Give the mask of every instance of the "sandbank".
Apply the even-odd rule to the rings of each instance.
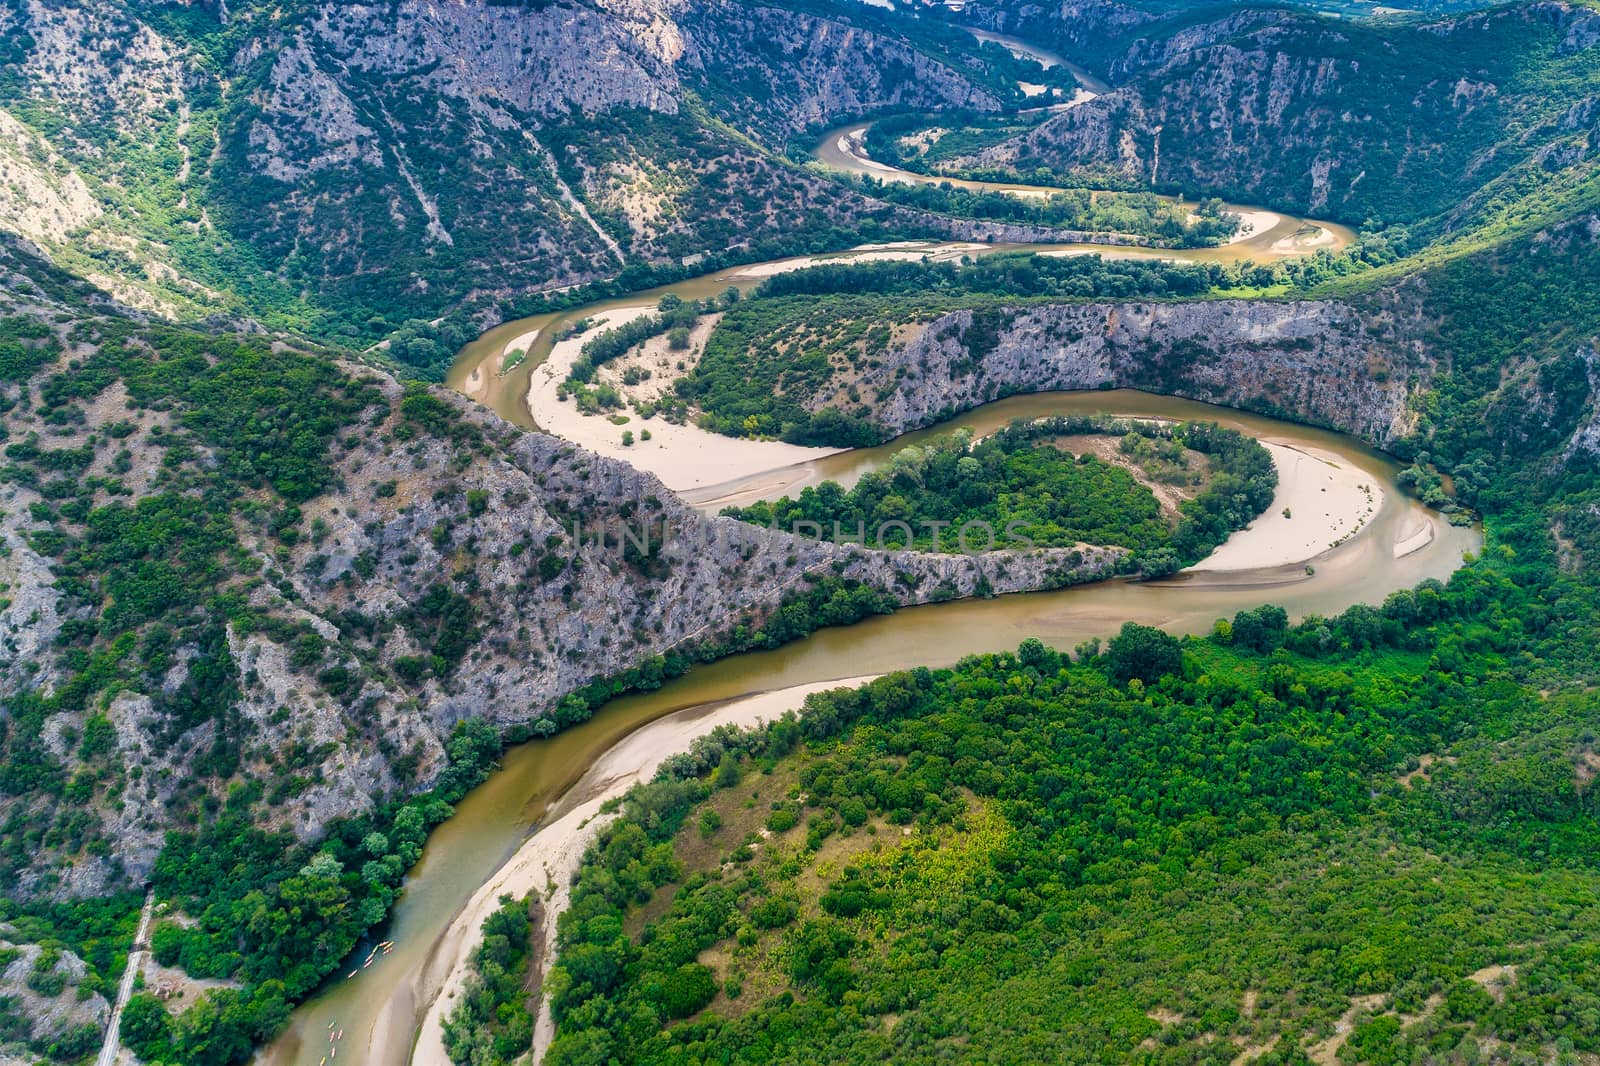
[[[1279,479],[1272,504],[1246,528],[1235,533],[1211,555],[1191,569],[1206,572],[1236,572],[1309,562],[1358,533],[1380,510],[1385,498],[1377,476],[1330,452],[1263,440],[1275,463]]]

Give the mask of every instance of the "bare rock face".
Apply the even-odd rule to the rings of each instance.
[[[109,697],[52,712],[35,724],[43,750],[68,778],[84,769],[118,784],[87,802],[99,846],[68,856],[46,848],[32,857],[10,890],[22,896],[91,896],[146,879],[179,812],[197,793],[243,777],[270,787],[251,814],[262,824],[313,838],[335,820],[430,785],[446,764],[445,744],[457,722],[470,717],[546,733],[563,698],[599,679],[761,631],[780,608],[824,580],[856,583],[896,604],[1056,587],[1111,575],[1123,552],[1097,548],[944,557],[832,544],[699,514],[646,474],[542,434],[521,432],[455,394],[433,394],[449,432],[421,432],[405,420],[401,384],[368,368],[348,367],[382,392],[372,418],[334,447],[334,489],[302,505],[305,535],[290,547],[268,539],[264,526],[239,523],[240,548],[250,559],[232,592],[241,600],[205,637],[169,648],[163,674],[134,679]],[[0,575],[8,600],[0,614],[0,696],[32,691],[47,697],[76,672],[61,665],[51,639],[65,621],[89,618],[82,602],[64,609],[50,560],[28,546],[47,526],[35,515],[40,493],[25,484],[6,487]],[[186,684],[201,671],[224,678],[225,713],[177,713]],[[127,413],[114,388],[85,409],[84,436]],[[158,454],[129,451],[125,481],[137,496],[161,491],[144,480]],[[0,797],[3,810],[50,822],[56,797]],[[220,774],[200,770],[226,746],[238,761]],[[125,438],[141,448],[149,433]]]
[[[58,241],[101,214],[102,209],[81,177],[41,138],[5,111],[0,111],[0,226],[33,241]]]
[[[17,934],[10,926],[0,925],[0,965],[0,998],[12,999],[14,1012],[29,1023],[31,1031],[27,1039],[42,1045],[74,1039],[92,1049],[99,1041],[99,1035],[110,1017],[110,1004],[98,991],[79,999],[78,986],[88,974],[88,968],[81,958],[69,951],[46,948],[36,944],[18,944],[9,939]]]
[[[869,417],[896,433],[929,424],[946,414],[1017,392],[1122,387],[1142,388],[1218,404],[1281,414],[1358,435],[1380,446],[1408,432],[1414,424],[1408,402],[1415,391],[1427,387],[1434,365],[1406,315],[1362,310],[1337,302],[1206,301],[1185,303],[1072,304],[988,311],[984,330],[972,331],[975,311],[963,310],[937,318],[880,354],[855,387],[879,395]],[[970,339],[996,329],[998,339],[976,351]],[[841,396],[823,395],[815,406],[840,405]]]
[[[683,5],[684,51],[679,67],[700,91],[713,91],[741,124],[756,130],[777,146],[790,134],[884,108],[923,109],[952,107],[995,111],[1000,102],[992,95],[975,87],[965,74],[931,58],[904,43],[838,21],[760,4],[720,1]],[[730,82],[741,90],[736,95],[726,92]]]
[[[286,11],[198,3],[192,19],[172,20],[170,4],[133,0],[31,0],[0,9],[0,60],[17,72],[33,106],[0,120],[0,224],[35,240],[64,263],[87,252],[107,268],[94,280],[124,303],[174,319],[280,314],[292,291],[349,321],[423,319],[616,275],[629,264],[677,262],[690,254],[787,240],[800,233],[913,216],[755,150],[742,134],[779,149],[805,128],[891,107],[994,109],[998,102],[961,69],[850,21],[724,0],[553,0],[525,5],[473,0],[300,4]],[[244,262],[263,264],[284,291],[255,308],[196,275],[232,280]],[[211,251],[175,249],[170,233],[179,224],[210,238]],[[228,55],[205,28],[213,18],[228,27]],[[941,219],[915,215],[914,224],[945,233]],[[150,198],[146,185],[157,172],[163,192]]]

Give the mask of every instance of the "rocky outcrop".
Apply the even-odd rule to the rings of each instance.
[[[44,140],[5,111],[0,111],[0,227],[36,242],[58,241],[100,215],[102,210],[83,180]]]
[[[349,704],[367,703],[388,748],[346,743],[320,766],[324,780],[289,800],[283,821],[302,833],[316,833],[330,818],[366,808],[382,790],[405,786],[390,772],[395,755],[414,750],[424,766],[414,788],[439,766],[443,741],[456,721],[472,715],[506,726],[536,722],[570,692],[666,652],[723,640],[739,624],[756,628],[787,599],[805,591],[813,579],[836,575],[886,591],[900,603],[1051,587],[1109,575],[1121,552],[1098,549],[976,556],[931,556],[836,545],[701,515],[664,489],[654,477],[541,434],[516,432],[458,397],[459,411],[498,443],[493,455],[450,470],[457,450],[449,441],[431,440],[400,454],[358,448],[340,464],[344,490],[307,506],[307,519],[327,527],[322,545],[304,544],[284,572],[303,615],[335,641],[350,637],[352,611],[377,624],[410,617],[412,607],[440,582],[469,593],[479,615],[479,638],[451,677],[412,688],[372,679]],[[304,678],[288,666],[285,649],[259,636],[232,640],[241,674],[254,677],[240,708],[263,743],[316,745],[348,736],[352,712],[305,692]],[[380,642],[347,641],[360,655],[386,667],[425,648],[402,627]],[[300,707],[288,722],[274,723],[274,709]],[[362,560],[376,560],[368,577],[358,572]],[[467,493],[488,504],[474,513]],[[376,491],[393,482],[392,497]]]
[[[1184,303],[1079,304],[1023,307],[988,312],[984,330],[972,330],[974,312],[966,309],[937,318],[877,355],[852,389],[877,398],[867,416],[895,433],[927,425],[950,413],[1018,392],[1119,387],[1140,388],[1223,405],[1280,414],[1358,435],[1380,446],[1412,430],[1411,396],[1428,386],[1435,368],[1411,316],[1357,308],[1340,302],[1207,301]],[[819,394],[814,407],[849,406],[844,394]],[[995,336],[976,351],[971,336]]]
[[[967,74],[932,58],[907,43],[839,21],[780,7],[717,0],[686,5],[681,17],[685,46],[679,68],[699,92],[713,100],[723,113],[782,148],[787,137],[802,130],[834,124],[844,118],[889,108],[923,110],[953,107],[984,111],[996,110],[1000,103],[994,95],[975,86]]]
[[[935,58],[888,32],[852,22],[847,8],[829,16],[725,0],[557,0],[528,4],[465,0],[301,4],[284,11],[253,5],[211,8],[227,33],[207,31],[208,13],[170,19],[170,5],[81,0],[50,4],[31,1],[0,9],[0,59],[31,100],[12,114],[31,128],[23,135],[0,127],[0,173],[18,206],[0,194],[0,224],[30,237],[128,303],[171,318],[233,317],[305,326],[305,300],[350,322],[392,327],[609,277],[633,263],[675,263],[711,248],[791,250],[796,234],[897,224],[906,214],[773,155],[803,128],[885,108],[996,108],[998,103],[957,60]],[[180,225],[208,239],[176,250],[170,234]],[[104,200],[111,221],[81,232]],[[920,220],[942,235],[943,221]]]
[[[243,778],[264,787],[254,816],[267,825],[315,837],[334,819],[428,786],[445,766],[445,744],[457,722],[470,717],[538,733],[555,729],[552,716],[563,698],[591,683],[647,664],[661,655],[741,642],[820,581],[859,583],[899,604],[1056,587],[1111,575],[1123,552],[1096,548],[940,556],[830,543],[699,514],[646,474],[539,433],[518,431],[460,396],[439,391],[425,431],[405,414],[400,383],[368,368],[347,368],[382,393],[373,418],[335,448],[333,490],[300,506],[304,535],[286,545],[242,515],[236,529],[248,561],[228,594],[237,602],[214,619],[215,642],[187,641],[165,652],[157,675],[133,669],[113,694],[38,713],[24,725],[65,780],[84,770],[117,786],[82,806],[95,824],[78,832],[102,845],[70,855],[42,848],[8,889],[20,895],[93,895],[146,878],[175,816],[203,792]],[[27,483],[6,484],[0,576],[6,599],[0,618],[0,697],[30,691],[49,696],[77,673],[51,639],[65,622],[92,626],[94,601],[63,601],[51,558],[30,548],[51,526],[40,493]],[[162,492],[160,441],[184,415],[134,409],[119,470],[133,500]],[[130,415],[119,384],[85,405],[83,424],[50,440],[55,448],[85,446],[107,424]],[[231,703],[179,721],[174,712],[191,677],[220,672]],[[0,798],[0,816],[20,812],[48,827],[61,799],[42,791]],[[238,765],[220,774],[202,771],[223,747],[237,753]],[[6,428],[26,434],[33,418],[13,415]],[[0,700],[0,721],[16,712]]]
[[[21,1040],[40,1050],[58,1042],[91,1051],[99,1042],[99,1036],[110,1015],[110,1004],[98,991],[81,990],[87,994],[79,996],[80,984],[88,975],[88,968],[82,959],[71,952],[29,943],[13,943],[17,933],[12,927],[0,923],[0,1001],[30,1028]]]

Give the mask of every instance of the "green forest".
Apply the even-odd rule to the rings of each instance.
[[[948,553],[997,549],[1069,548],[1082,544],[1125,548],[1127,569],[1147,577],[1162,576],[1197,562],[1269,506],[1278,478],[1269,453],[1256,441],[1209,423],[1171,425],[1094,417],[1058,417],[1014,424],[977,442],[967,430],[897,450],[885,468],[867,473],[848,491],[830,480],[799,495],[722,512],[750,523],[835,541],[848,537],[871,544]],[[1118,434],[1117,463],[1086,452],[1075,454],[1058,446],[1057,437]],[[1170,517],[1134,470],[1151,479],[1192,490]]]
[[[585,861],[571,908],[560,919],[561,957],[547,985],[560,1027],[549,1062],[939,1062],[948,1058],[1227,1063],[1246,1050],[1268,1062],[1301,1062],[1320,1045],[1347,1062],[1398,1063],[1476,1055],[1479,1041],[1503,1054],[1562,1055],[1600,1051],[1600,994],[1592,942],[1598,932],[1595,794],[1588,786],[1597,720],[1591,699],[1544,700],[1506,678],[1490,649],[1445,673],[1434,667],[1461,594],[1429,586],[1334,620],[1310,619],[1293,629],[1270,607],[1221,622],[1211,639],[1183,641],[1131,624],[1103,648],[1082,647],[1074,660],[1030,640],[1015,653],[970,659],[953,670],[919,670],[809,699],[805,711],[752,735],[716,735],[633,795]]]
[[[962,311],[947,339],[979,365],[1026,307],[1092,301],[1326,301],[1370,331],[1369,391],[1400,399],[1369,435],[1403,467],[1396,484],[1485,539],[1454,574],[1327,617],[1290,618],[1268,588],[1200,634],[1116,624],[1076,648],[1020,647],[825,693],[765,729],[711,734],[613,807],[554,927],[559,949],[537,998],[545,911],[537,898],[499,900],[445,1033],[460,1066],[524,1061],[541,1001],[558,1023],[549,1064],[1076,1062],[1591,1066],[1600,1059],[1600,233],[1600,21],[1590,0],[1421,18],[1351,2],[1050,5],[991,0],[909,14],[844,0],[614,4],[472,1],[452,7],[62,0],[0,6],[0,1060],[87,1064],[127,965],[146,887],[156,896],[152,958],[201,982],[179,1004],[137,982],[119,1036],[149,1066],[244,1064],[384,932],[430,838],[514,745],[550,737],[711,662],[872,619],[912,598],[809,543],[693,560],[645,549],[585,558],[564,537],[568,519],[672,511],[668,491],[607,462],[505,425],[430,385],[485,328],[771,259],[904,240],[1025,240],[1019,227],[1121,234],[1153,248],[1140,260],[991,250],[954,262],[824,263],[588,334],[563,394],[597,413],[623,403],[598,371],[656,336],[679,352],[705,314],[722,317],[658,410],[729,437],[845,448],[885,443],[879,358],[921,325]],[[1121,548],[1121,574],[1153,578],[1192,564],[1270,505],[1277,475],[1259,443],[1222,428],[1067,418],[927,439],[862,478],[729,513],[839,541],[898,522],[889,544],[950,553],[974,521],[1040,546]],[[1340,220],[1359,231],[1351,247],[1272,262],[1178,263],[1161,257],[1222,243],[1236,228],[1219,196]],[[1058,186],[1036,198],[830,175],[810,157],[824,130],[871,122],[870,152],[913,170]],[[1029,111],[1071,94],[1073,77],[974,38],[963,18],[1070,54],[1116,86],[1073,111]],[[1202,350],[1117,354],[1136,386],[1197,396]],[[1410,331],[1392,368],[1376,358],[1402,321]],[[953,577],[915,596],[934,603],[958,595]],[[1466,0],[1416,0],[1414,10],[1459,12]],[[1240,401],[1282,416],[1286,395]],[[1005,167],[974,154],[1011,146]]]
[[[893,341],[896,329],[922,324],[953,311],[972,309],[973,324],[960,340],[975,360],[991,351],[1016,311],[1032,304],[1125,299],[1173,300],[1230,297],[1293,297],[1340,288],[1355,290],[1369,271],[1395,261],[1397,249],[1379,240],[1334,257],[1324,252],[1271,264],[1189,264],[1150,260],[1108,260],[1098,256],[1055,257],[1024,252],[998,252],[956,262],[938,261],[822,264],[769,277],[716,324],[698,361],[674,386],[677,396],[695,409],[700,426],[725,435],[778,439],[802,445],[858,447],[881,443],[886,433],[869,418],[872,404],[883,397],[848,385]],[[842,390],[845,398],[824,401]]]

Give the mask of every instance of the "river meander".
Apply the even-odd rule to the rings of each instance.
[[[463,800],[455,816],[433,833],[421,860],[410,874],[386,936],[396,942],[394,952],[297,1010],[290,1030],[263,1055],[264,1063],[316,1066],[326,1053],[329,1021],[347,1032],[347,1055],[358,1056],[376,1028],[383,1031],[384,1058],[359,1057],[356,1061],[403,1063],[418,1020],[438,979],[439,942],[463,903],[535,829],[546,812],[598,757],[644,723],[746,694],[923,665],[949,665],[968,654],[1012,648],[1031,635],[1061,649],[1115,631],[1124,621],[1135,620],[1181,633],[1204,633],[1217,618],[1270,600],[1294,615],[1331,614],[1431,578],[1444,579],[1482,542],[1477,531],[1449,526],[1398,490],[1393,463],[1347,436],[1182,400],[1131,392],[1041,393],[999,401],[885,446],[827,457],[796,477],[778,479],[785,488],[830,476],[848,480],[925,435],[964,425],[982,433],[1015,418],[1083,410],[1177,419],[1212,418],[1268,440],[1312,449],[1360,467],[1383,489],[1384,503],[1356,536],[1316,559],[1309,575],[1303,564],[1224,574],[1190,573],[1154,583],[1113,581],[1058,591],[914,607],[841,629],[824,630],[779,649],[747,653],[696,669],[655,692],[622,698],[602,708],[591,721],[557,736],[512,748],[490,780]],[[727,485],[711,497],[769,495],[746,484]]]
[[[1001,400],[878,448],[847,452],[693,493],[689,500],[708,509],[787,491],[827,478],[849,481],[925,435],[965,426],[984,433],[1014,418],[1073,412],[1217,420],[1268,441],[1313,451],[1330,462],[1358,467],[1383,489],[1381,506],[1357,533],[1312,562],[1227,573],[1190,572],[1152,584],[1117,580],[1059,591],[927,605],[816,634],[777,649],[738,655],[694,670],[657,691],[614,700],[580,727],[508,750],[499,770],[458,805],[455,815],[432,834],[384,933],[396,946],[348,979],[340,972],[324,992],[295,1011],[289,1029],[257,1060],[275,1066],[318,1066],[338,1058],[380,1066],[408,1062],[420,1018],[439,986],[453,949],[444,938],[464,904],[527,839],[562,796],[610,749],[645,724],[669,716],[690,719],[733,697],[924,665],[949,665],[968,654],[1009,649],[1031,635],[1063,650],[1134,620],[1181,633],[1204,633],[1215,619],[1270,600],[1297,616],[1334,613],[1430,578],[1446,579],[1482,541],[1477,531],[1449,526],[1399,491],[1394,463],[1351,438],[1330,432],[1173,398],[1121,391],[1037,394]],[[526,404],[531,373],[547,356],[561,326],[611,309],[647,302],[668,291],[693,299],[756,283],[768,265],[731,268],[645,292],[511,322],[489,331],[462,350],[446,382],[517,424],[536,429]],[[1010,248],[1208,261],[1262,260],[1345,243],[1352,235],[1339,227],[1280,216],[1272,229],[1224,248],[1189,250],[1063,245],[962,247],[960,254],[981,254]],[[831,133],[818,150],[824,163],[853,170],[862,164],[848,149],[851,127]],[[329,1026],[343,1033],[342,1056],[330,1057]],[[526,353],[520,364],[503,373],[507,351],[517,347]],[[875,254],[859,249],[831,259]]]

